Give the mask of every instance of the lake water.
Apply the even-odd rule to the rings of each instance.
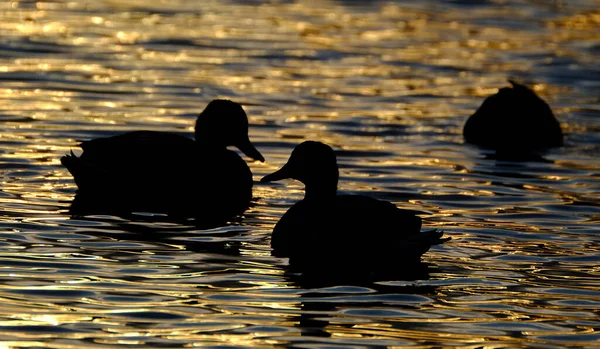
[[[170,0],[26,1],[0,2],[0,318],[0,348],[100,348],[275,347],[322,348],[443,347],[494,348],[517,347],[600,347],[600,0],[415,1],[199,1]],[[155,222],[142,212],[134,221],[111,216],[70,217],[68,210],[77,186],[59,160],[82,140],[142,129],[191,134],[196,116],[213,98],[228,98],[243,104],[251,121],[250,137],[268,161],[249,163],[256,181],[284,164],[294,146],[307,139],[325,141],[339,153],[341,191],[371,195],[420,212],[426,228],[443,229],[452,241],[432,248],[424,257],[428,272],[414,280],[314,281],[289,272],[286,259],[270,257],[270,231],[284,212],[303,195],[303,185],[293,181],[254,185],[255,204],[240,223],[205,231],[191,225]],[[565,146],[542,154],[545,161],[511,162],[491,160],[486,152],[463,142],[462,125],[486,97],[507,85],[509,77],[527,84],[551,105],[565,132]]]

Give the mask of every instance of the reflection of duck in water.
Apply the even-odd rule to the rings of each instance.
[[[520,152],[530,153],[537,150],[552,147],[557,147],[563,145],[563,134],[559,123],[547,103],[537,96],[534,91],[523,85],[510,81],[512,87],[501,88],[498,93],[487,98],[479,108],[466,122],[463,132],[465,141],[482,147],[496,150],[501,153],[511,153],[516,155]]]
[[[375,312],[384,310],[403,312],[420,312],[423,306],[429,306],[438,291],[439,286],[427,285],[422,283],[398,284],[393,283],[389,284],[379,282],[386,280],[406,280],[402,278],[361,280],[349,279],[340,280],[336,278],[337,274],[329,273],[325,275],[315,283],[310,275],[307,280],[306,274],[289,273],[285,275],[288,287],[300,290],[299,295],[294,301],[300,301],[300,309],[295,316],[290,316],[287,320],[292,322],[300,331],[300,335],[311,338],[311,344],[315,347],[339,346],[344,344],[348,347],[352,347],[349,343],[339,342],[344,337],[335,335],[346,333],[357,326],[355,322],[342,321],[342,318],[347,318],[350,313],[364,311],[369,308]],[[428,280],[429,276],[423,276],[419,280]],[[380,329],[385,331],[385,327]]]
[[[319,142],[308,141],[296,146],[287,163],[279,170],[263,178],[260,182],[267,182],[290,178],[296,179],[305,184],[305,197],[287,211],[274,228],[271,243],[274,256],[290,257],[290,265],[306,270],[325,268],[379,271],[386,268],[394,270],[402,267],[406,263],[418,263],[422,254],[429,250],[432,245],[440,244],[448,240],[441,237],[443,233],[435,230],[420,232],[421,219],[411,211],[399,209],[391,203],[360,195],[337,195],[338,169],[335,154],[329,146]]]
[[[195,130],[195,141],[183,136],[166,132],[138,131],[116,136],[85,141],[80,144],[83,152],[79,158],[71,153],[60,160],[73,176],[78,187],[78,207],[82,212],[86,209],[127,213],[135,211],[161,212],[176,216],[193,216],[203,221],[220,222],[243,212],[248,206],[252,196],[252,174],[246,163],[233,151],[228,150],[226,146],[235,146],[254,160],[264,161],[263,156],[254,148],[248,137],[248,122],[246,114],[239,104],[226,100],[213,100],[198,117]]]

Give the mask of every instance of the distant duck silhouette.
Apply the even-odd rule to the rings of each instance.
[[[261,182],[269,182],[289,178],[296,179],[305,184],[305,197],[290,208],[275,226],[272,235],[271,244],[274,256],[289,257],[290,266],[301,269],[312,270],[323,268],[334,268],[350,270],[375,271],[388,268],[395,269],[402,268],[407,263],[418,263],[422,254],[428,251],[431,246],[445,242],[449,238],[442,238],[443,232],[434,230],[421,232],[421,219],[412,211],[399,209],[394,204],[361,195],[336,195],[339,174],[335,154],[331,147],[320,142],[306,141],[297,146],[293,151],[287,163],[279,170],[262,178]]]
[[[563,145],[563,135],[560,125],[548,104],[534,93],[532,89],[510,80],[512,87],[501,88],[498,93],[487,98],[474,114],[467,121],[463,130],[465,141],[482,147],[496,150],[500,153],[517,155],[522,152],[529,152]]]
[[[160,212],[177,217],[191,216],[210,223],[220,223],[243,212],[247,208],[252,197],[252,174],[246,163],[235,152],[228,150],[226,146],[235,146],[251,158],[263,162],[264,158],[251,143],[248,137],[248,122],[246,114],[240,105],[228,100],[213,100],[197,118],[195,130],[195,141],[184,136],[165,132],[137,131],[111,137],[84,141],[79,145],[84,151],[79,158],[72,153],[61,158],[61,162],[73,176],[78,188],[77,196],[72,205],[72,214],[97,213],[128,213],[132,211]]]

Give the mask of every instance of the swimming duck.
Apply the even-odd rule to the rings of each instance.
[[[336,157],[332,148],[325,144],[313,141],[306,141],[297,146],[293,151],[287,163],[279,170],[262,178],[260,182],[268,182],[291,178],[301,181],[305,186],[305,197],[290,208],[277,223],[272,234],[271,245],[274,256],[289,257],[290,266],[311,270],[322,268],[355,268],[374,271],[384,268],[399,268],[401,263],[418,263],[421,257],[432,245],[441,244],[449,239],[442,238],[443,232],[434,230],[421,232],[421,219],[412,211],[399,209],[392,203],[360,195],[337,195],[337,187],[339,175]]]
[[[465,141],[479,146],[504,152],[516,152],[540,150],[545,148],[563,146],[563,135],[560,125],[548,104],[536,95],[534,91],[524,85],[508,80],[513,86],[501,88],[498,93],[485,99],[483,103],[467,121],[463,130]]]
[[[84,141],[79,146],[84,150],[79,158],[72,153],[61,158],[61,162],[73,176],[78,188],[78,195],[86,198],[85,202],[97,206],[113,208],[117,211],[157,211],[176,216],[192,216],[213,221],[221,221],[241,213],[247,208],[252,196],[252,173],[243,159],[226,146],[235,146],[250,158],[263,162],[264,158],[249,141],[247,116],[240,104],[227,100],[212,100],[198,117],[195,126],[195,141],[187,137],[171,133],[151,131],[137,131],[115,136]]]

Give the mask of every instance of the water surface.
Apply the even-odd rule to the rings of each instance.
[[[191,347],[195,346],[335,348],[460,346],[476,348],[533,347],[599,347],[600,119],[600,18],[600,1],[272,1],[13,1],[0,3],[0,300],[0,343],[7,348]],[[351,193],[365,192],[408,209],[420,210],[425,227],[443,229],[453,240],[430,250],[423,259],[429,268],[413,280],[392,279],[320,282],[289,273],[286,259],[270,257],[270,232],[281,215],[304,194],[300,182],[255,185],[256,202],[240,223],[205,231],[186,223],[153,222],[144,214],[133,220],[110,216],[70,217],[68,210],[76,188],[71,176],[60,164],[60,156],[75,148],[78,141],[141,129],[170,131],[191,136],[196,115],[214,98],[227,98],[242,103],[249,116],[251,137],[268,162],[250,164],[256,180],[284,164],[294,146],[307,139],[324,141],[336,149],[341,169],[340,190]],[[542,161],[514,162],[493,160],[489,153],[462,142],[462,125],[487,96],[506,86],[509,78],[528,84],[551,105],[565,132],[565,147],[544,152]]]

